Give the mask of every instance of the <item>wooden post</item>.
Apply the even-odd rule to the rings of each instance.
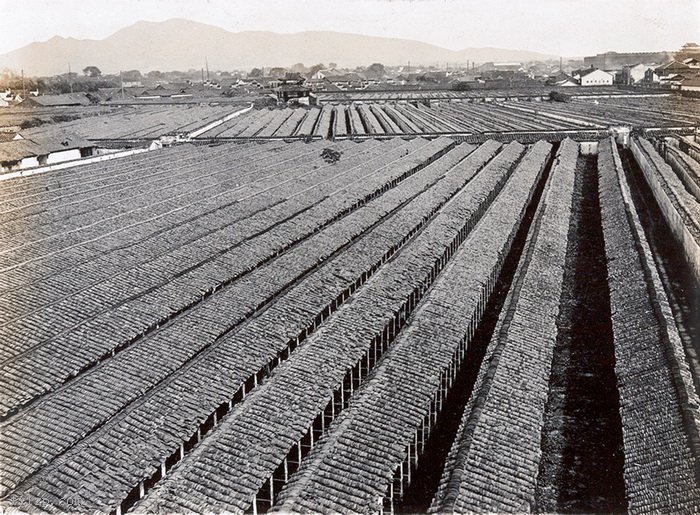
[[[180,454],[180,460],[184,459],[185,452],[184,451],[184,443],[181,443],[180,446],[180,450],[179,448]]]
[[[145,494],[145,490],[143,481],[140,481],[139,484],[139,498],[143,498]]]
[[[394,479],[393,475],[392,475],[389,492],[390,506],[390,513],[393,514],[394,510],[394,503],[393,499],[394,495]]]
[[[269,498],[270,502],[270,506],[274,506],[274,484],[273,475],[271,475],[269,479],[270,496]]]
[[[162,462],[160,468],[161,474],[161,478],[164,478],[166,475],[166,466],[165,462]]]
[[[288,458],[287,460],[286,456],[283,462],[284,472],[284,482],[287,483],[289,478],[288,462]]]
[[[408,447],[407,460],[407,484],[410,484],[411,480],[411,446],[410,443]]]
[[[418,433],[417,429],[414,433],[414,445],[415,451],[414,456],[415,460],[414,464],[417,466],[418,460],[419,459],[418,452]]]

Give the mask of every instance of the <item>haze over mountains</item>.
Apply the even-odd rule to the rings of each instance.
[[[471,48],[455,51],[418,41],[333,32],[303,32],[292,34],[281,34],[269,32],[230,32],[218,27],[181,19],[173,19],[162,22],[140,22],[121,30],[102,40],[96,40],[55,37],[45,42],[37,42],[0,56],[0,68],[21,69],[28,75],[53,75],[67,72],[69,61],[72,70],[78,72],[88,65],[98,66],[104,73],[114,73],[120,70],[138,69],[142,71],[158,70],[165,71],[203,68],[206,56],[211,70],[249,69],[253,67],[289,66],[301,62],[308,66],[318,63],[334,62],[343,67],[352,67],[379,62],[389,66],[409,63],[429,65],[451,63],[517,61],[552,59],[559,57],[529,51],[492,48]]]

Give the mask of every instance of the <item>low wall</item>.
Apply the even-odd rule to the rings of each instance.
[[[690,198],[696,205],[697,202],[685,189],[672,170],[668,166],[668,173],[672,174],[678,182],[674,188],[665,182],[670,178],[662,173],[650,159],[637,138],[631,138],[630,149],[646,180],[675,238],[682,244],[686,258],[690,265],[699,284],[700,282],[700,234],[692,222],[692,218],[683,208],[676,195],[685,193],[689,198],[685,201],[690,202]]]
[[[138,149],[132,149],[120,152],[116,152],[108,154],[104,154],[92,157],[63,162],[46,166],[22,170],[8,173],[0,174],[0,181],[29,176],[57,170],[65,169],[87,164],[105,161],[136,154],[148,151],[148,149],[140,148]]]

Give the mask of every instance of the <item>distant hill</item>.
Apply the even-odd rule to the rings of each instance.
[[[380,62],[387,65],[412,64],[434,64],[499,61],[523,61],[549,59],[559,57],[526,51],[491,48],[474,48],[454,51],[417,41],[342,33],[313,31],[290,34],[281,34],[269,32],[245,32],[235,33],[213,26],[181,19],[173,19],[163,22],[140,22],[121,30],[102,40],[80,40],[72,38],[55,37],[45,42],[36,42],[0,56],[0,68],[23,69],[27,75],[53,75],[66,72],[69,61],[73,71],[79,72],[86,66],[95,65],[107,74],[129,69],[170,71],[202,68],[206,55],[211,69],[248,69],[254,67],[288,66],[300,62],[308,66],[318,63],[334,62],[346,68]]]

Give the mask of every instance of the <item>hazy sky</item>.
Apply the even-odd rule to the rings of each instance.
[[[0,54],[35,41],[44,41],[56,35],[67,37],[101,39],[122,28],[140,20],[158,21],[173,18],[185,18],[215,25],[231,31],[262,30],[277,32],[296,32],[308,30],[328,30],[421,40],[455,50],[468,47],[494,47],[532,50],[557,55],[578,56],[610,50],[627,51],[674,50],[687,41],[700,41],[700,0],[282,0],[0,0]]]

